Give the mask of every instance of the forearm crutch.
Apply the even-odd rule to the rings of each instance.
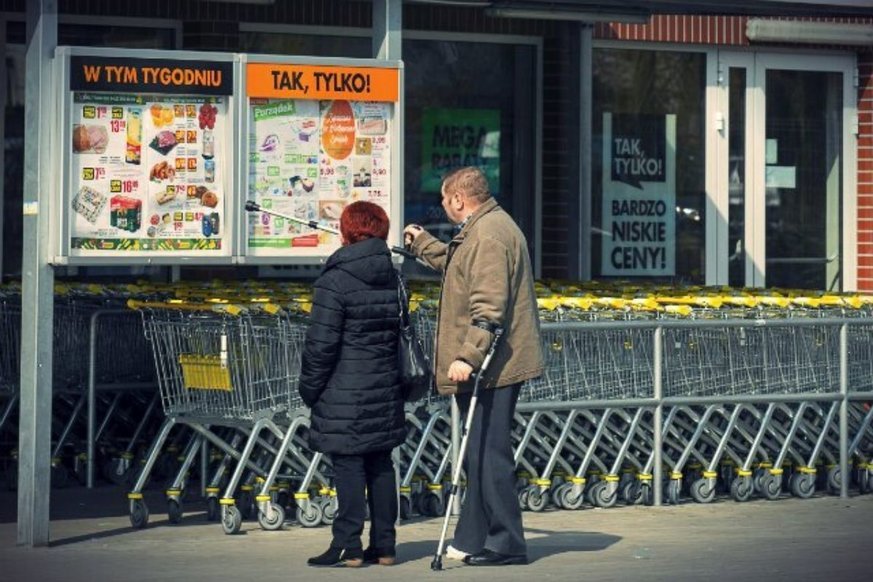
[[[461,471],[467,447],[469,435],[479,394],[480,383],[491,361],[503,331],[502,328],[495,328],[494,337],[480,369],[475,376],[474,386],[469,408],[463,428],[462,437],[457,464],[454,468],[449,497],[441,533],[436,553],[431,564],[431,569],[435,571],[442,571],[442,559],[445,548],[446,537],[454,501],[458,491]]]

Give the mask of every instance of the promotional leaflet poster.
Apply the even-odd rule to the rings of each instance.
[[[177,61],[73,57],[71,63],[70,143],[65,144],[70,170],[70,185],[67,199],[71,252],[78,255],[121,256],[125,254],[201,255],[220,254],[227,241],[228,226],[224,220],[225,198],[225,173],[230,151],[224,137],[228,126],[228,94],[232,85],[232,73],[227,63],[181,63]],[[200,91],[204,96],[189,96],[183,91]]]
[[[221,249],[224,231],[222,175],[225,155],[224,143],[215,135],[222,135],[227,113],[225,98],[201,98],[75,93],[72,134],[72,170],[74,193],[71,203],[71,245],[73,249],[119,251],[181,251]]]
[[[459,109],[425,108],[422,115],[422,149],[421,192],[440,192],[443,177],[453,170],[468,166],[477,166],[486,174],[492,196],[500,193],[500,111],[496,109]]]
[[[602,221],[604,232],[602,250],[602,274],[606,276],[671,276],[675,275],[676,201],[675,170],[676,118],[674,114],[664,115],[621,114],[603,113],[603,198]]]
[[[389,129],[393,104],[388,102],[336,100],[253,99],[249,108],[249,166],[248,197],[267,209],[308,221],[317,221],[327,227],[338,229],[340,215],[347,204],[361,199],[381,205],[389,216],[390,168],[391,147]],[[339,236],[264,213],[251,213],[248,219],[248,246],[256,254],[278,254],[279,249],[293,249],[293,256],[325,256],[340,246]]]

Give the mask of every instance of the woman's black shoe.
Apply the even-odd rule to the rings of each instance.
[[[368,547],[363,553],[363,561],[370,564],[389,565],[394,565],[396,560],[394,552],[373,547]]]
[[[321,555],[307,559],[308,565],[322,567],[359,567],[363,564],[364,552],[360,549],[343,549],[331,547]]]

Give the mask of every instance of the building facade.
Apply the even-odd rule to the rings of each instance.
[[[526,231],[539,276],[587,280],[632,279],[683,284],[873,290],[873,49],[867,35],[873,25],[873,8],[858,3],[788,5],[780,17],[779,2],[746,3],[749,14],[722,15],[696,9],[693,3],[675,3],[678,14],[666,14],[664,1],[649,16],[604,13],[500,12],[486,2],[409,2],[402,4],[402,58],[404,62],[404,220],[423,223],[439,234],[450,232],[439,203],[439,176],[453,166],[473,164],[484,167],[494,194]],[[207,1],[137,3],[132,1],[72,0],[59,3],[58,45],[199,50],[261,54],[373,57],[373,8],[370,2],[341,0]],[[7,277],[20,275],[25,33],[25,1],[2,2],[6,52],[4,191],[2,265]]]

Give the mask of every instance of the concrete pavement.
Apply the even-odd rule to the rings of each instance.
[[[263,532],[254,521],[245,522],[240,536],[225,536],[219,524],[205,522],[202,504],[190,504],[181,525],[169,525],[159,491],[146,494],[152,516],[148,529],[134,530],[129,525],[123,491],[111,486],[89,491],[82,488],[52,491],[52,547],[33,549],[16,546],[15,493],[0,493],[0,581],[193,581],[251,580],[259,582],[298,580],[514,580],[549,579],[576,580],[870,580],[873,557],[873,495],[841,499],[830,497],[739,503],[724,499],[708,505],[690,503],[665,507],[624,507],[524,514],[531,564],[523,567],[474,568],[446,560],[444,572],[434,573],[429,567],[440,531],[440,519],[420,519],[404,523],[399,530],[398,565],[391,567],[370,566],[360,569],[316,569],[305,566],[306,558],[324,551],[330,541],[330,528],[305,529],[290,524],[280,532]]]

